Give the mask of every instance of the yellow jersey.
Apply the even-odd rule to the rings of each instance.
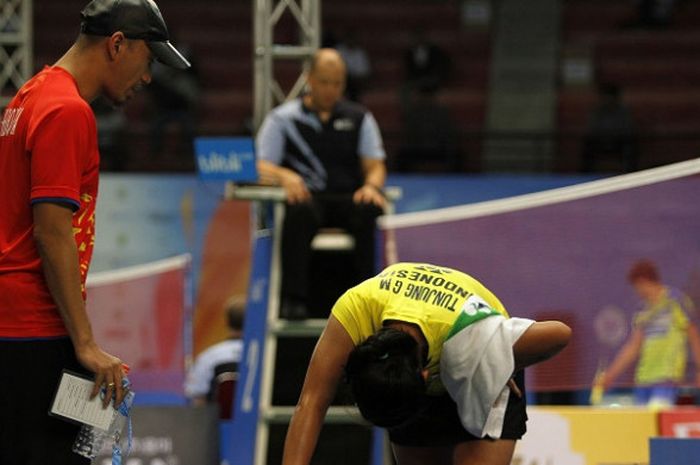
[[[443,345],[468,300],[477,298],[491,309],[508,318],[508,313],[498,298],[476,279],[462,272],[445,267],[422,263],[398,263],[388,267],[377,275],[346,291],[338,300],[332,310],[332,314],[349,334],[356,346],[380,329],[386,321],[391,320],[416,324],[421,330],[428,344],[428,369],[430,373],[428,391],[434,393],[442,390],[439,375],[440,358]]]
[[[635,374],[635,382],[639,385],[650,385],[668,382],[681,383],[685,377],[687,358],[687,333],[690,322],[690,317],[694,311],[692,300],[678,289],[666,287],[658,302],[648,305],[634,318],[634,328],[639,329],[643,332],[644,338]]]

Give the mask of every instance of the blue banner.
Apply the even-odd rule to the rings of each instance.
[[[255,162],[254,143],[252,138],[242,137],[215,137],[211,138],[196,138],[194,144],[197,169],[200,178],[206,180],[224,180],[252,182],[257,180],[257,172]]]
[[[259,234],[255,240],[244,328],[244,350],[239,377],[236,388],[233,418],[230,436],[221,440],[226,441],[235,441],[236,447],[226,448],[229,456],[221,459],[236,465],[250,465],[254,463],[257,426],[259,419],[259,410],[261,379],[266,329],[270,271],[273,241],[269,233],[264,235]]]

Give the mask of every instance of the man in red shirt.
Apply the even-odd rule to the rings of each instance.
[[[22,87],[3,113],[0,128],[0,196],[3,200],[0,221],[0,465],[84,464],[89,462],[71,451],[78,430],[78,426],[47,416],[63,368],[94,375],[93,397],[105,387],[104,406],[113,398],[116,406],[124,397],[122,360],[102,350],[94,339],[85,307],[85,283],[94,242],[94,216],[98,185],[99,159],[96,124],[89,102],[101,94],[117,105],[123,104],[151,80],[150,66],[154,58],[176,68],[186,68],[190,65],[169,42],[167,28],[158,8],[152,0],[94,0],[82,10],[81,32],[74,44],[53,66],[47,66]]]

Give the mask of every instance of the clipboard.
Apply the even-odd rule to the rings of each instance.
[[[94,386],[94,380],[85,375],[77,373],[64,369],[48,414],[75,423],[89,425],[107,432],[118,413],[111,403],[104,409],[101,394],[90,400],[90,395]]]

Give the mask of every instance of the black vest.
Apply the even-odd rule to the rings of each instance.
[[[349,101],[341,100],[334,109],[328,121],[322,124],[322,131],[318,131],[301,120],[295,120],[294,124],[299,133],[307,143],[326,171],[327,175],[325,192],[338,193],[344,193],[353,192],[363,184],[364,178],[362,171],[361,160],[358,150],[360,130],[367,110],[362,107]],[[298,160],[305,160],[292,140],[286,139],[287,153]],[[309,169],[313,169],[312,164],[304,163]],[[304,111],[311,111],[305,108]]]

